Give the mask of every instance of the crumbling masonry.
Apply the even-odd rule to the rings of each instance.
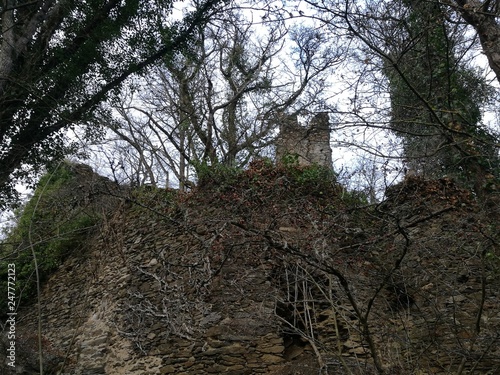
[[[310,121],[307,127],[302,126],[298,124],[297,116],[288,116],[281,121],[279,126],[280,134],[276,143],[276,157],[278,162],[282,162],[285,155],[297,155],[299,165],[308,165],[315,164],[327,167],[332,169],[332,151],[330,145],[330,136],[329,117],[327,113],[323,112],[315,115]]]

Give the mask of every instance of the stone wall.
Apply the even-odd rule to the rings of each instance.
[[[307,127],[304,127],[299,124],[296,116],[289,116],[280,120],[280,133],[276,145],[276,155],[278,162],[282,161],[283,157],[288,154],[297,154],[299,165],[307,165],[316,164],[330,168],[332,168],[332,151],[330,145],[330,136],[329,117],[327,113],[317,113],[310,121]]]
[[[58,358],[56,367],[62,367],[62,374],[82,375],[97,374],[129,375],[138,374],[279,374],[284,365],[284,343],[274,311],[275,289],[269,281],[270,268],[263,263],[244,269],[236,259],[229,259],[215,273],[199,239],[206,232],[178,233],[180,229],[142,211],[128,214],[120,212],[102,228],[102,232],[93,239],[87,253],[69,260],[48,282],[42,297],[42,315],[44,338],[56,349],[51,355]],[[33,336],[36,331],[35,310],[22,318],[32,323],[22,327]]]
[[[330,191],[317,197],[292,194],[284,179],[272,174],[268,183],[275,183],[271,190],[263,177],[248,176],[253,188],[219,187],[173,198],[170,191],[153,190],[125,199],[88,242],[86,250],[70,257],[45,285],[42,296],[42,329],[48,363],[61,374],[89,375],[94,374],[234,374],[309,375],[321,373],[338,374],[399,374],[498,373],[500,369],[500,279],[495,236],[471,196],[445,179],[436,182],[410,179],[388,191],[388,199],[374,211],[352,210]],[[31,307],[19,314],[19,330],[28,337],[36,337],[36,311]],[[19,373],[36,374],[36,363],[26,363]],[[276,199],[277,189],[290,195]],[[382,359],[378,371],[374,356]]]

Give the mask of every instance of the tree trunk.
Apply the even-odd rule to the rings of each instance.
[[[498,81],[500,82],[500,25],[496,20],[497,15],[494,9],[496,1],[491,2],[487,1],[482,2],[475,0],[457,0],[455,1],[459,8],[458,9],[464,20],[476,30],[479,36],[480,42],[484,52],[488,60],[490,66],[496,75]]]
[[[3,0],[3,6],[4,10],[1,19],[2,22],[0,52],[0,96],[3,93],[5,85],[9,78],[13,65],[13,50],[15,42],[14,33],[14,0]]]

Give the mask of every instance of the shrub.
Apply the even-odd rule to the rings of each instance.
[[[231,186],[237,183],[242,173],[242,169],[235,167],[219,163],[214,165],[209,165],[206,163],[200,163],[194,167],[196,167],[198,182],[198,186],[217,186],[221,188]]]
[[[16,296],[28,300],[32,299],[36,292],[35,262],[33,258],[33,251],[37,257],[39,275],[42,282],[56,269],[70,253],[80,251],[84,245],[89,230],[94,227],[100,216],[92,210],[88,210],[84,203],[89,197],[77,197],[78,187],[81,182],[76,180],[74,171],[69,163],[63,163],[42,177],[32,197],[21,210],[17,211],[17,226],[13,228],[0,248],[0,304],[6,305],[5,299],[7,295],[7,264],[14,263],[16,268]]]

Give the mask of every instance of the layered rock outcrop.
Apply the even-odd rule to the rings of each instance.
[[[125,196],[111,215],[106,217],[88,242],[85,251],[71,256],[45,284],[41,298],[41,321],[47,361],[53,373],[70,374],[374,374],[400,374],[497,373],[500,369],[500,302],[497,218],[486,215],[472,196],[449,180],[429,181],[412,178],[389,190],[386,202],[371,208],[333,182],[297,179],[300,168],[292,171],[256,163],[234,183],[205,186],[188,194],[150,189]],[[36,338],[37,324],[35,308],[26,306],[18,327],[26,335]]]

